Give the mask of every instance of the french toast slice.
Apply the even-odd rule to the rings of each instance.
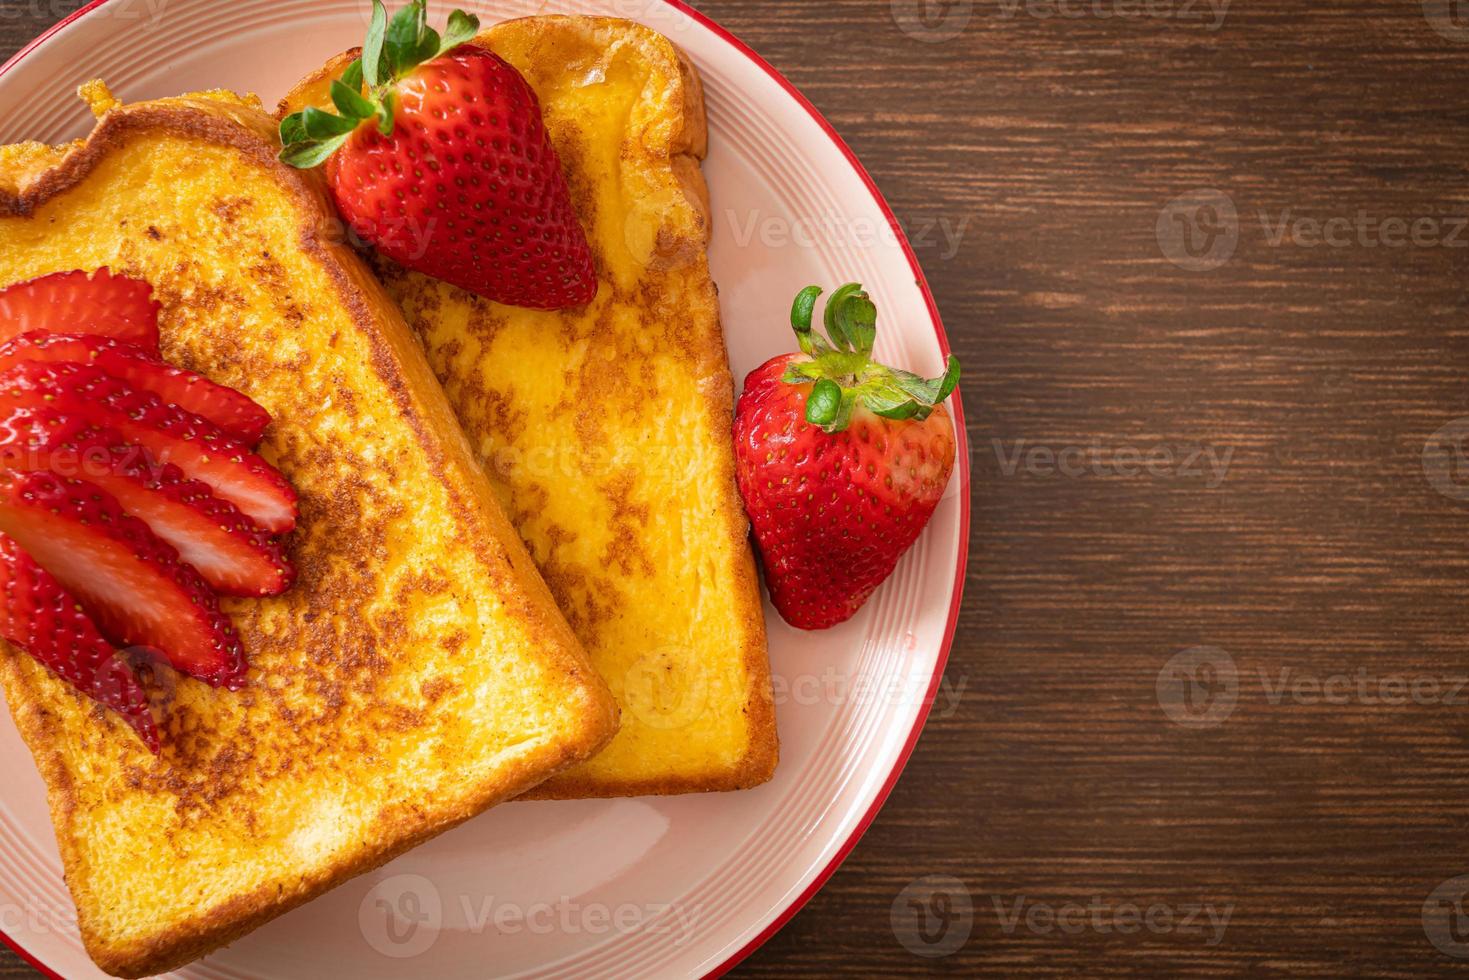
[[[318,178],[278,163],[274,120],[247,101],[221,93],[111,108],[86,140],[63,149],[23,144],[0,150],[0,286],[63,270],[106,268],[150,282],[161,302],[164,357],[246,393],[274,416],[261,449],[300,492],[300,521],[288,544],[300,578],[291,592],[266,600],[225,600],[252,662],[247,687],[235,694],[164,675],[151,686],[163,709],[164,753],[156,760],[131,732],[13,648],[0,651],[0,686],[47,785],[60,850],[86,947],[101,968],[124,978],[150,975],[182,965],[595,753],[617,729],[617,705],[589,662],[499,505],[402,315],[342,238]]]
[[[600,292],[587,307],[546,313],[499,305],[375,256],[374,268],[415,328],[463,426],[567,617],[621,703],[624,726],[608,748],[591,761],[543,784],[529,795],[536,798],[608,797],[743,789],[769,780],[778,760],[778,748],[763,613],[744,511],[735,486],[732,435],[733,386],[707,254],[711,218],[700,163],[708,149],[702,85],[692,64],[666,37],[631,21],[577,16],[538,16],[499,23],[475,39],[518,69],[536,93],[596,259]],[[330,106],[329,85],[359,53],[351,50],[299,84],[278,109],[281,117],[309,105]]]

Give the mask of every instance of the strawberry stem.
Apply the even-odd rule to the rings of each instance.
[[[801,350],[810,359],[790,363],[782,380],[788,384],[812,384],[806,405],[805,420],[831,434],[846,429],[857,404],[888,419],[924,419],[956,389],[960,375],[959,360],[950,354],[944,375],[930,380],[871,360],[876,331],[877,308],[860,284],[850,282],[833,291],[824,310],[825,337],[812,328],[815,304],[822,291],[818,286],[809,286],[798,293],[792,307],[791,322]]]

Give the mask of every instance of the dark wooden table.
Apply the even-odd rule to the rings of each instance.
[[[903,779],[863,843],[807,909],[738,971],[744,976],[911,975],[1448,975],[1469,969],[1469,917],[1460,918],[1469,869],[1469,447],[1469,387],[1469,0],[1291,0],[1223,6],[1225,0],[708,0],[698,4],[788,73],[851,142],[912,234],[967,373],[963,391],[973,449],[973,559],[949,676],[965,696],[931,722]],[[59,0],[0,0],[0,54],[8,54],[76,4]],[[0,955],[0,975],[28,975],[16,958]],[[950,875],[934,898],[927,875]]]

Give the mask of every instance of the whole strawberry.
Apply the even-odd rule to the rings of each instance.
[[[802,353],[774,357],[749,375],[735,413],[734,434],[737,478],[765,568],[768,587],[777,610],[793,626],[810,630],[827,628],[851,618],[890,574],[930,519],[952,472],[956,447],[953,425],[942,403],[957,386],[960,365],[951,355],[944,376],[931,380],[875,363],[871,358],[877,310],[858,284],[847,284],[830,296],[824,313],[828,339],[811,328],[818,287],[808,287],[797,296],[791,317]]]
[[[425,0],[416,0],[389,20],[380,0],[376,0],[364,52],[330,89],[339,116],[311,107],[281,122],[282,161],[304,169],[327,163],[326,174],[338,211],[359,235],[397,263],[502,303],[540,309],[555,309],[586,304],[596,295],[597,283],[590,248],[572,205],[561,163],[546,131],[536,95],[513,67],[488,50],[468,44],[479,28],[477,17],[455,10],[443,38],[426,24]]]

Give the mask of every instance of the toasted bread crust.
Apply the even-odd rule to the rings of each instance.
[[[98,911],[87,902],[89,878],[107,870],[88,867],[76,827],[82,792],[75,748],[60,740],[82,732],[97,750],[85,749],[88,766],[103,771],[118,765],[128,779],[170,775],[159,767],[189,765],[189,755],[154,763],[130,739],[122,725],[90,708],[22,655],[7,647],[0,656],[0,679],[17,724],[45,780],[68,883],[78,897],[79,921],[88,950],[101,968],[120,977],[146,977],[181,966],[252,931],[264,923],[385,862],[596,753],[617,731],[617,707],[594,671],[491,492],[440,389],[395,305],[348,246],[332,239],[333,214],[316,176],[286,167],[275,160],[274,121],[262,114],[223,100],[181,98],[122,108],[107,114],[88,139],[55,166],[16,189],[0,188],[0,218],[25,219],[82,184],[120,150],[137,140],[176,138],[227,148],[259,168],[295,202],[300,249],[324,270],[337,292],[334,298],[370,344],[372,367],[443,484],[455,523],[469,541],[480,541],[487,577],[505,585],[506,611],[525,632],[540,638],[539,663],[574,702],[579,723],[559,733],[558,737],[456,787],[457,795],[422,806],[400,801],[377,815],[371,836],[315,867],[283,870],[283,876],[144,937],[112,935],[97,926]]]
[[[575,16],[540,16],[502,22],[481,33],[474,43],[494,50],[510,37],[531,66],[547,65],[550,75],[567,50],[607,43],[635,47],[676,107],[659,116],[655,146],[645,140],[637,149],[675,177],[682,200],[668,210],[652,238],[659,261],[704,269],[689,305],[710,314],[713,330],[709,341],[688,354],[704,384],[701,393],[713,430],[730,432],[735,390],[718,320],[718,293],[708,275],[706,254],[712,222],[708,188],[700,166],[708,151],[708,130],[702,82],[689,58],[666,38],[648,28],[626,20]],[[713,522],[737,558],[718,584],[734,605],[745,684],[741,699],[732,704],[743,713],[748,737],[735,764],[704,770],[641,775],[595,773],[579,767],[547,781],[525,795],[524,799],[565,799],[663,795],[747,789],[770,780],[778,764],[779,747],[763,611],[747,523],[735,484],[732,452],[724,452],[716,479],[722,485]],[[326,88],[361,52],[355,48],[338,56],[296,86],[278,107],[279,116],[326,101]],[[598,645],[595,623],[577,627],[589,647]],[[487,434],[461,411],[460,418],[474,441]],[[573,160],[563,159],[575,192],[581,177]],[[377,271],[400,277],[404,273],[381,259]],[[455,301],[474,304],[475,316],[484,311],[479,302],[463,293]],[[546,571],[554,593],[558,587],[552,570]],[[538,81],[533,70],[526,75],[534,88]]]

